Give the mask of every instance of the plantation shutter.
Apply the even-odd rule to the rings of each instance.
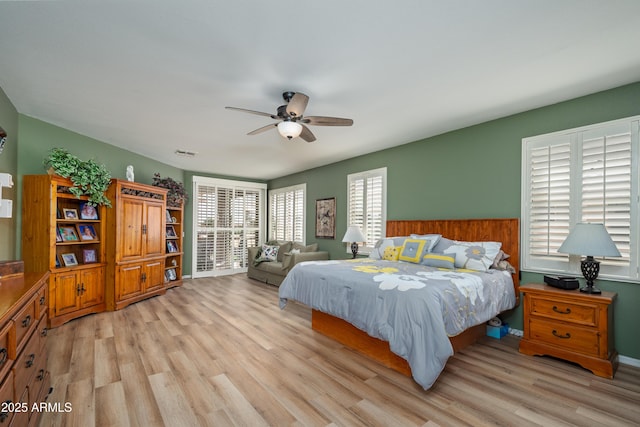
[[[386,223],[386,168],[382,168],[365,172],[348,175],[348,225],[355,225],[359,227],[367,240],[365,243],[365,253],[367,247],[372,248],[379,239],[385,235]]]
[[[296,186],[288,187],[269,191],[270,231],[269,233],[270,239],[296,241],[301,243],[305,243],[305,200],[306,184],[301,184]]]
[[[528,254],[531,261],[539,265],[551,268],[558,267],[558,262],[563,263],[567,255],[557,253],[557,250],[566,238],[570,230],[571,218],[570,202],[571,172],[571,145],[570,136],[562,135],[553,139],[540,141],[531,145],[526,162],[529,174],[528,219],[530,224],[526,230],[528,234]]]
[[[608,265],[612,266],[611,270],[617,267],[628,268],[630,259],[631,213],[632,168],[631,155],[631,131],[628,125],[617,125],[582,133],[582,185],[581,222],[603,223],[623,257],[617,258],[609,258],[601,261],[603,270]]]
[[[263,206],[264,184],[255,184],[259,188],[252,188],[251,183],[212,179],[201,177],[194,177],[196,199],[194,209],[194,255],[193,277],[202,277],[246,271],[248,265],[247,248],[258,245],[261,240],[263,224],[261,218]]]

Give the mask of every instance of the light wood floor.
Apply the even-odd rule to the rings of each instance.
[[[277,288],[247,279],[244,274],[220,278],[192,280],[162,296],[141,302],[120,311],[87,316],[49,331],[49,365],[54,389],[49,402],[72,403],[71,413],[45,413],[39,425],[91,427],[96,426],[312,426],[455,426],[459,425],[548,426],[562,425],[613,426],[640,425],[640,369],[621,365],[614,380],[601,379],[573,364],[545,357],[530,357],[517,353],[518,338],[508,337],[498,340],[487,338],[453,357],[432,389],[425,391],[409,378],[385,368],[310,330],[310,309],[291,302],[283,312],[278,307]]]

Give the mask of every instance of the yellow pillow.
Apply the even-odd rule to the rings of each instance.
[[[425,245],[430,241],[423,239],[406,239],[401,249],[398,259],[402,261],[417,263],[421,262],[421,257],[425,248]]]
[[[399,255],[401,251],[402,247],[398,246],[392,246],[394,247],[389,247],[385,248],[384,252],[383,257],[382,259],[392,261],[398,261]]]

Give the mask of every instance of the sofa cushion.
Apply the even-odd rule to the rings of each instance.
[[[277,258],[276,260],[279,262],[282,262],[284,258],[283,258],[285,253],[287,253],[291,250],[292,242],[290,241],[286,241],[273,240],[265,242],[268,245],[275,246],[279,246]]]
[[[283,264],[279,262],[264,262],[266,263],[261,263],[257,268],[260,270],[270,273],[274,274],[281,275],[283,274],[282,269],[283,271]]]
[[[263,244],[261,250],[257,259],[257,261],[264,261],[268,262],[277,261],[279,250],[279,246],[275,245],[274,246],[265,244]]]
[[[302,252],[317,252],[318,250],[318,244],[316,243],[306,246],[301,244],[297,242],[293,242],[293,249],[299,249],[301,253]]]

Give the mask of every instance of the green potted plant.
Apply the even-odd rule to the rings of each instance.
[[[72,181],[74,185],[68,190],[77,197],[84,195],[88,196],[88,201],[91,206],[103,205],[111,207],[111,203],[105,194],[108,187],[110,185],[111,175],[104,165],[100,164],[93,160],[83,161],[63,148],[52,148],[43,163],[46,169]]]
[[[172,207],[179,207],[188,201],[188,195],[183,184],[170,177],[162,178],[159,173],[154,173],[152,185],[167,189],[169,190],[167,194],[167,206]]]

